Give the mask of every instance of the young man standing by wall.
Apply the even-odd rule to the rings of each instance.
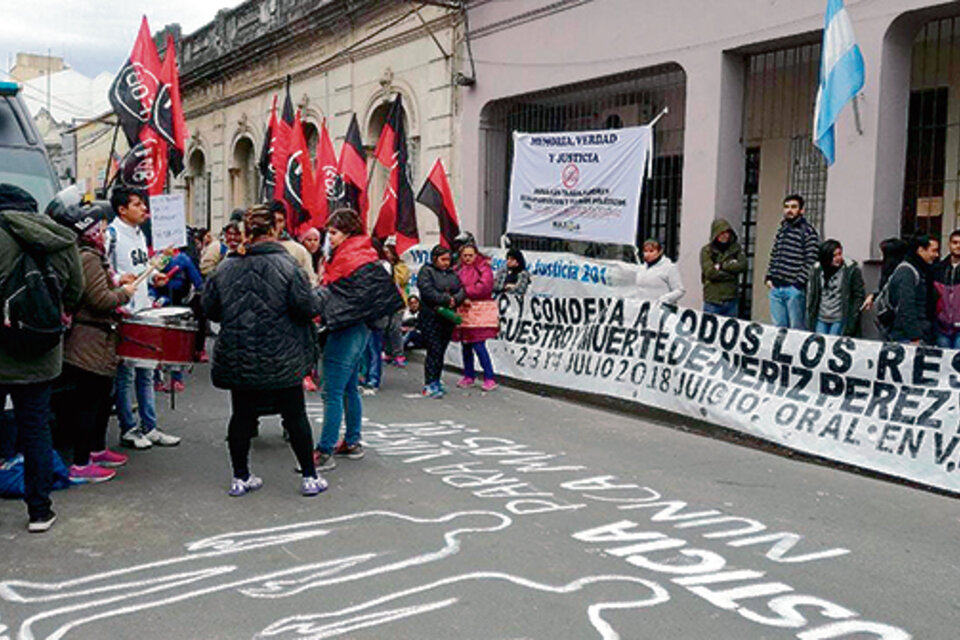
[[[805,210],[802,196],[794,194],[786,197],[783,203],[784,215],[773,245],[770,261],[765,279],[769,292],[770,309],[772,321],[775,326],[802,329],[806,328],[806,315],[805,292],[810,269],[817,262],[819,247],[819,235],[804,217]]]

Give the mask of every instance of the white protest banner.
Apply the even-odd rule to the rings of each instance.
[[[960,494],[960,351],[823,335],[708,314],[630,297],[637,265],[581,258],[570,254],[524,252],[534,281],[525,297],[509,295],[500,298],[501,328],[499,339],[487,342],[497,375],[567,389],[620,398],[711,423],[797,450]],[[484,249],[496,269],[503,263],[503,250]],[[446,354],[449,363],[461,365],[460,348],[453,344]],[[423,264],[426,252],[416,247],[410,255],[417,264]]]
[[[185,209],[184,198],[182,194],[162,194],[150,197],[150,213],[152,240],[154,248],[158,250],[172,247],[177,248],[187,246]]]
[[[514,150],[508,214],[507,233],[563,238],[568,240],[589,241],[631,245],[635,243],[643,180],[653,152],[653,130],[650,125],[611,130],[563,133],[513,134]]]

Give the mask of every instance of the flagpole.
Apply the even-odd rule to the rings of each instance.
[[[108,185],[108,180],[110,171],[110,167],[114,153],[119,130],[121,125],[120,125],[119,118],[113,133],[111,146],[106,165],[105,166],[105,172],[101,191],[104,198],[106,197],[106,192]],[[121,166],[118,171],[123,168]]]

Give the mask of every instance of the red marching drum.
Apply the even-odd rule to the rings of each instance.
[[[124,319],[120,326],[120,339],[116,352],[121,358],[133,362],[136,366],[152,368],[161,364],[189,365],[196,361],[198,325],[188,307],[166,307],[146,310]]]

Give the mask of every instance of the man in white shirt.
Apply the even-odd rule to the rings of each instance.
[[[176,446],[182,438],[161,432],[157,427],[153,378],[153,369],[135,366],[128,361],[121,361],[117,371],[115,394],[121,445],[137,449],[147,449],[154,445],[165,446]],[[119,186],[112,189],[111,204],[117,217],[110,225],[108,235],[109,240],[108,255],[114,269],[119,275],[130,274],[138,275],[148,267],[149,257],[146,239],[141,227],[150,216],[145,194],[137,190]],[[131,314],[150,308],[152,304],[149,295],[148,284],[145,279],[136,290],[126,308]],[[131,390],[135,386],[141,424],[137,426],[131,402]]]

